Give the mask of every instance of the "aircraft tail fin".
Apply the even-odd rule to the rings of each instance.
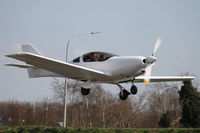
[[[22,51],[24,52],[33,53],[31,54],[41,55],[42,57],[42,54],[30,43],[26,43],[28,44],[22,44],[21,48],[22,46]]]
[[[27,70],[29,77],[30,78],[45,77],[62,77],[61,75],[57,74],[41,68],[39,68],[35,66],[27,64],[5,64],[6,66],[10,66],[15,67],[27,69]],[[32,44],[28,43],[27,44],[23,44],[21,45],[23,53],[24,52],[31,53],[37,55],[43,56]],[[11,57],[11,55],[6,55],[7,57]]]

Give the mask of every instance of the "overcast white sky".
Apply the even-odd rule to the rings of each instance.
[[[156,55],[158,60],[153,69],[152,75],[164,76],[166,75],[175,76],[181,73],[187,72],[194,74],[198,77],[200,76],[200,51],[200,0],[152,0],[99,0],[61,0],[57,1],[51,0],[34,0],[30,1],[24,0],[1,0],[0,3],[0,84],[0,101],[12,99],[29,101],[46,97],[51,95],[50,84],[52,78],[47,78],[29,79],[26,70],[16,68],[3,66],[7,63],[20,63],[17,61],[4,57],[4,55],[16,53],[21,50],[19,46],[23,43],[29,42],[33,44],[46,56],[65,61],[65,54],[66,44],[69,37],[76,34],[94,31],[102,31],[103,33],[96,35],[79,37],[71,41],[70,48],[70,57],[71,59],[87,51],[104,51],[114,53],[120,55],[142,55],[147,56],[151,55],[158,34],[164,39]],[[109,89],[110,87],[117,90],[117,87],[105,86]]]

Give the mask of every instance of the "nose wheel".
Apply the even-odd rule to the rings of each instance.
[[[131,94],[135,95],[136,94],[137,94],[138,89],[137,88],[134,84],[133,84],[130,89]]]

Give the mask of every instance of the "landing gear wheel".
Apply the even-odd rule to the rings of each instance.
[[[84,95],[88,95],[90,93],[90,89],[88,89],[81,87],[81,93]]]
[[[136,94],[138,89],[137,88],[135,85],[132,85],[130,90],[131,94],[135,95]]]
[[[129,92],[127,90],[123,90],[123,94],[120,90],[119,96],[121,100],[126,100],[128,98]]]

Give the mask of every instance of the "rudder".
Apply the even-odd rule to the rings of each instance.
[[[21,48],[22,46],[22,51],[25,52],[26,52],[38,55],[42,55],[32,44],[28,43],[26,44],[22,44]]]

